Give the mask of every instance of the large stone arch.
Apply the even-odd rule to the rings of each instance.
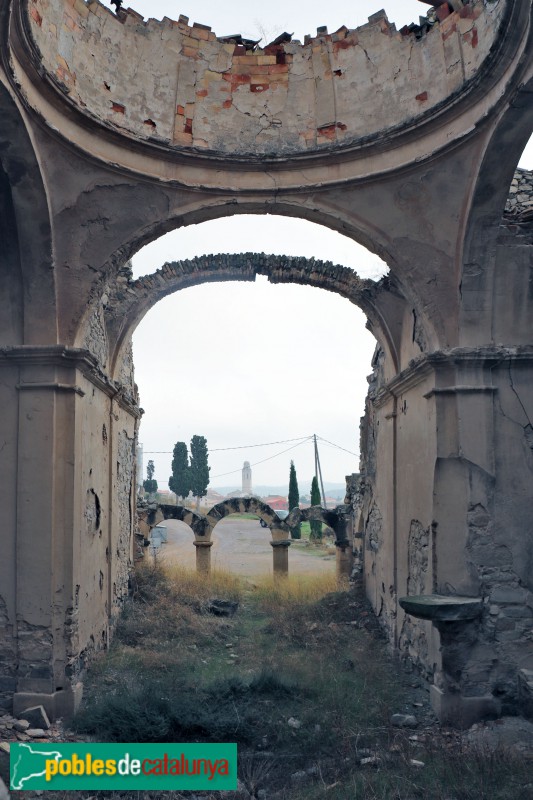
[[[459,27],[456,19],[423,25],[419,31],[396,31],[382,11],[370,18],[369,24],[355,31],[346,28],[305,41],[276,45],[260,57],[277,61],[271,65],[258,65],[259,55],[248,54],[251,74],[268,73],[268,83],[261,83],[261,109],[284,94],[298,100],[304,64],[308,88],[321,85],[320,96],[305,117],[308,130],[294,134],[294,104],[286,100],[280,125],[260,127],[255,107],[240,119],[239,102],[224,104],[219,121],[236,115],[253,137],[253,144],[242,134],[236,142],[217,136],[223,123],[201,137],[194,126],[209,113],[218,83],[240,97],[242,66],[232,63],[227,43],[203,26],[149,20],[146,24],[132,10],[117,17],[96,2],[86,10],[58,0],[41,9],[34,2],[13,1],[12,44],[19,57],[17,76],[41,91],[28,90],[27,102],[51,121],[58,135],[82,152],[123,169],[122,181],[102,180],[97,194],[93,183],[84,195],[103,207],[102,219],[112,214],[123,230],[117,247],[105,246],[109,226],[96,226],[81,254],[69,227],[62,238],[76,247],[69,257],[81,257],[95,269],[116,268],[144,242],[150,241],[182,220],[194,221],[192,189],[196,194],[198,219],[210,218],[216,205],[265,210],[270,205],[334,226],[337,218],[344,232],[383,255],[400,278],[417,320],[425,319],[438,331],[438,347],[455,346],[456,328],[427,289],[423,274],[411,274],[416,250],[441,270],[440,291],[448,293],[447,303],[458,302],[450,279],[455,268],[436,245],[423,211],[442,193],[434,176],[435,155],[470,137],[469,121],[484,117],[505,80],[505,62],[516,49],[524,14],[515,0],[491,6],[477,2],[461,11]],[[97,54],[102,73],[111,54],[99,33],[105,25],[115,45],[142,47],[153,66],[153,79],[158,82],[162,42],[169,50],[166,66],[177,61],[184,76],[192,67],[198,83],[207,79],[209,89],[199,85],[194,98],[198,113],[183,124],[192,124],[193,133],[180,133],[180,110],[173,117],[166,103],[162,109],[153,108],[154,98],[164,96],[151,87],[129,100],[128,62],[113,83],[86,81],[87,65]],[[383,64],[380,80],[394,82],[382,126],[375,114],[361,114],[361,104],[374,103],[373,59],[359,58],[362,52],[374,53]],[[379,175],[396,212],[392,213],[365,190],[369,178]],[[414,163],[428,163],[428,176],[436,186],[435,198],[409,174]],[[418,233],[405,227],[404,212],[413,209],[420,215],[418,230],[428,229],[427,241],[406,243]],[[222,58],[219,76],[204,75],[203,49]],[[86,308],[86,296],[65,299],[76,323]],[[69,19],[69,33],[55,41],[53,33],[64,13]],[[134,180],[141,173],[156,183],[136,193]],[[183,36],[200,42],[196,55],[179,46]],[[429,61],[442,80],[429,84],[423,66]],[[349,197],[345,190],[349,180],[358,184],[357,198]],[[466,170],[472,156],[466,153],[463,163],[457,162],[457,177]],[[385,188],[390,175],[404,169],[404,177]],[[357,87],[360,102],[354,107],[348,85]],[[308,59],[312,46],[323,54],[320,59]],[[461,37],[465,48],[457,61],[455,50]],[[254,95],[254,81],[245,81],[245,90]],[[207,190],[212,196],[198,200],[198,190]],[[382,211],[389,216],[387,227],[380,223]],[[463,114],[464,125],[448,124]],[[321,188],[303,201],[311,186]],[[336,120],[323,121],[334,109]],[[68,106],[68,126],[61,112]],[[175,97],[185,89],[178,81]],[[394,232],[391,223],[401,210]],[[116,102],[117,91],[125,102]],[[346,202],[339,201],[339,189]]]
[[[518,163],[527,142],[533,134],[533,72],[531,61],[533,50],[533,27],[530,13],[525,5],[517,9],[515,40],[521,56],[520,68],[514,74],[510,83],[511,97],[490,126],[485,126],[484,141],[477,178],[470,200],[469,212],[465,222],[466,231],[460,288],[462,299],[462,333],[465,343],[480,344],[490,339],[497,342],[516,341],[528,342],[529,324],[527,311],[517,317],[516,308],[528,287],[519,273],[514,272],[511,282],[514,290],[513,321],[508,317],[500,304],[494,302],[494,298],[509,286],[509,259],[496,264],[499,238],[506,248],[512,247],[513,237],[502,225],[509,189]],[[521,246],[520,232],[515,229],[514,244]],[[481,298],[485,314],[480,316]]]
[[[2,297],[9,298],[9,303],[3,303],[0,312],[0,345],[38,345],[57,341],[57,321],[53,264],[51,222],[47,199],[40,168],[21,110],[5,86],[0,82],[0,196],[2,224],[1,236],[0,267]]]
[[[399,330],[406,306],[406,302],[395,280],[389,277],[377,282],[367,279],[360,279],[354,271],[342,266],[313,259],[249,253],[202,256],[189,261],[168,263],[155,273],[119,285],[116,292],[106,296],[105,318],[110,348],[110,367],[113,375],[122,362],[124,353],[129,349],[132,333],[149,309],[165,296],[188,287],[214,281],[253,281],[257,275],[266,275],[271,283],[292,283],[317,287],[336,293],[360,307],[368,317],[368,325],[387,354],[390,377],[399,371],[401,342]],[[420,341],[426,342],[432,341],[432,331],[424,328],[420,322]]]

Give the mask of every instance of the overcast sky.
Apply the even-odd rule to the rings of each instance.
[[[252,284],[220,283],[186,289],[158,303],[146,316],[134,335],[136,376],[144,412],[140,436],[146,460],[153,457],[159,486],[166,489],[172,455],[152,451],[171,451],[176,440],[188,442],[195,433],[206,436],[210,453],[212,486],[239,485],[243,460],[253,463],[253,484],[288,484],[290,458],[294,459],[302,493],[307,492],[314,470],[313,447],[308,441],[283,454],[293,443],[218,452],[213,450],[287,440],[317,434],[352,453],[319,443],[324,481],[342,483],[345,475],[358,470],[359,429],[375,340],[365,328],[365,317],[359,309],[337,295],[310,287],[270,285],[264,277]],[[345,237],[307,221],[273,216],[235,216],[176,231],[143,249],[134,259],[135,276],[153,272],[165,262],[211,253],[255,251],[320,258],[353,268],[362,276],[377,278],[386,268],[377,257]],[[190,3],[167,0],[136,0],[130,5],[145,16],[177,18],[180,13],[211,27],[218,36],[236,33],[252,38],[264,35],[270,39],[287,30],[298,40],[325,24],[331,33],[341,26],[356,27],[385,5],[389,19],[399,26],[417,20],[429,7],[418,0],[344,0],[340,2],[270,0],[267,5],[234,0],[230,3],[196,0]],[[529,147],[522,160],[522,166],[533,168]]]

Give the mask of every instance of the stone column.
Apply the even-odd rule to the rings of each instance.
[[[205,575],[209,575],[211,570],[211,547],[215,544],[211,541],[194,541],[194,545],[196,548],[196,564],[197,572]]]
[[[278,540],[276,541],[271,541],[270,543],[273,549],[273,571],[274,577],[288,577],[288,549],[291,543],[290,540]]]
[[[353,553],[352,544],[346,540],[338,540],[335,542],[336,548],[336,575],[339,582],[349,579],[352,573],[353,565]]]
[[[14,713],[18,714],[31,705],[43,705],[50,717],[72,714],[78,701],[79,689],[66,675],[67,662],[74,649],[76,633],[76,612],[73,588],[73,544],[79,535],[75,519],[76,499],[74,490],[76,462],[75,421],[78,406],[84,393],[77,385],[77,374],[70,364],[58,366],[61,355],[56,347],[40,351],[21,348],[17,355],[20,376],[18,386],[18,461],[12,465],[17,474],[17,495],[16,555],[12,579],[16,590],[17,629],[18,639],[16,692],[13,698]]]

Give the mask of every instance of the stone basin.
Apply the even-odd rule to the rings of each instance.
[[[400,606],[409,614],[415,617],[432,621],[436,623],[441,622],[465,621],[474,619],[481,615],[483,604],[482,599],[478,597],[448,596],[434,594],[404,597],[399,599]]]

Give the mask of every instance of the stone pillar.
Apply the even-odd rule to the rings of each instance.
[[[273,549],[273,573],[274,577],[288,577],[288,549],[291,543],[290,540],[278,540],[276,541],[271,541],[270,543]]]
[[[16,694],[12,700],[15,715],[32,705],[43,705],[50,717],[73,714],[79,695],[78,686],[66,676],[67,663],[75,650],[76,620],[73,580],[73,548],[79,534],[75,518],[76,502],[74,489],[76,464],[75,418],[78,405],[85,393],[78,387],[76,371],[69,364],[59,368],[56,349],[50,348],[46,355],[27,351],[18,353],[20,376],[17,388],[19,416],[18,432],[17,500],[16,555],[15,568],[18,645]]]
[[[211,570],[211,547],[215,544],[211,541],[194,541],[194,545],[196,548],[196,564],[197,572],[205,575],[209,575]]]
[[[353,552],[352,545],[348,540],[335,541],[336,549],[336,575],[339,582],[349,579],[351,577],[353,566]]]
[[[16,456],[0,470],[16,476],[16,486],[7,483],[14,496],[6,507],[9,529],[0,568],[0,659],[7,665],[0,679],[0,706],[10,707],[17,716],[32,705],[43,705],[51,718],[73,715],[82,694],[81,677],[87,656],[107,645],[110,619],[118,613],[126,594],[131,548],[132,517],[130,507],[135,415],[132,409],[122,408],[118,399],[110,410],[118,390],[95,370],[95,361],[86,352],[56,345],[48,347],[22,347],[0,352],[0,366],[4,385],[9,377],[10,421],[15,407],[18,421],[6,432],[6,453],[12,454],[16,443]],[[17,639],[12,642],[15,620]],[[0,399],[8,391],[5,384]]]

